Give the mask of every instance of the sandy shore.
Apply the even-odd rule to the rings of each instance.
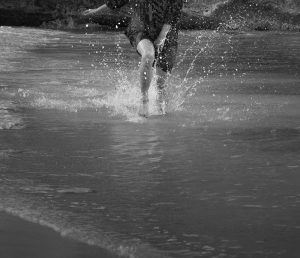
[[[1,258],[23,258],[27,257],[34,258],[94,258],[117,258],[118,256],[113,255],[100,248],[88,245],[62,237],[56,232],[51,229],[29,222],[3,212],[0,212],[0,250]]]

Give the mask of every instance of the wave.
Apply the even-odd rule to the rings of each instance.
[[[160,258],[167,257],[167,254],[157,250],[150,245],[138,239],[126,239],[126,237],[120,237],[118,233],[109,232],[109,233],[101,232],[98,227],[96,231],[84,223],[76,225],[74,221],[74,214],[70,214],[66,211],[63,212],[41,206],[37,209],[31,208],[38,206],[34,203],[19,197],[8,197],[1,194],[0,203],[0,210],[14,216],[16,216],[22,219],[45,227],[50,228],[64,237],[90,245],[99,247],[107,250],[110,252],[122,257],[135,258]],[[68,218],[72,218],[72,222],[68,221]]]

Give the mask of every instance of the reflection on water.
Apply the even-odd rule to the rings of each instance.
[[[104,248],[125,257],[299,257],[299,201],[300,133],[299,68],[300,38],[297,33],[253,33],[181,32],[177,64],[169,82],[168,91],[170,102],[168,115],[162,118],[155,115],[155,84],[151,89],[151,117],[143,120],[137,116],[139,93],[137,69],[138,57],[123,35],[115,33],[79,34],[22,28],[0,27],[0,69],[0,209],[52,228],[66,236]]]

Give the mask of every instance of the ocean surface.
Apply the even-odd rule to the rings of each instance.
[[[122,257],[152,258],[161,257],[191,258],[195,257],[216,258],[227,257],[250,258],[300,258],[300,33],[262,32],[228,33],[212,31],[181,31],[177,62],[168,84],[168,115],[158,117],[155,105],[156,91],[154,82],[150,90],[150,119],[140,118],[137,114],[140,96],[138,77],[138,56],[123,34],[118,32],[68,32],[26,28],[0,27],[0,210],[51,228],[65,236],[93,245],[102,247]]]

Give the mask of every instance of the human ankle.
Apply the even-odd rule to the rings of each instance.
[[[149,98],[147,93],[143,93],[142,96],[141,100],[143,104],[145,104],[149,102]]]

